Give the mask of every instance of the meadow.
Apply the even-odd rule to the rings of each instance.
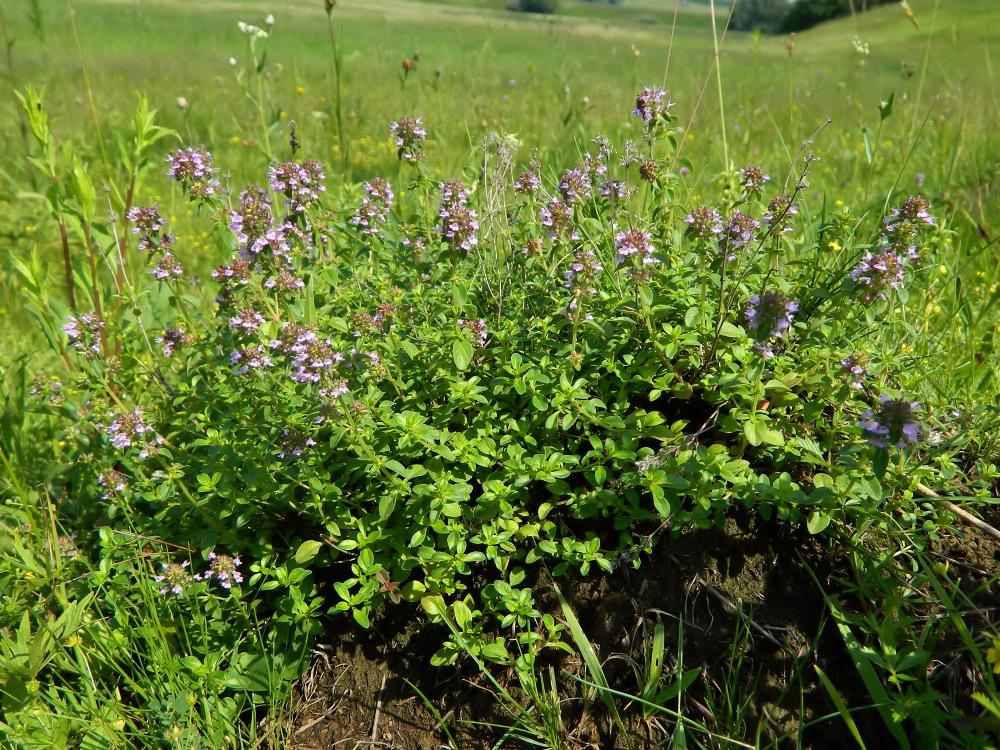
[[[1000,50],[1000,7],[988,0],[915,0],[834,21],[789,39],[726,32],[726,10],[701,3],[564,1],[556,16],[513,14],[500,1],[0,0],[4,87],[0,102],[0,742],[9,748],[532,747],[990,747],[1000,734],[1000,634],[997,611],[1000,281],[995,239],[1000,229],[1000,103],[994,60]]]

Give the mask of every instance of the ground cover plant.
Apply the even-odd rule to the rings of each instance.
[[[413,746],[982,746],[996,740],[1000,643],[993,621],[997,533],[989,523],[997,489],[995,208],[992,71],[954,80],[939,33],[919,38],[923,61],[890,68],[845,21],[768,49],[746,36],[713,65],[711,19],[699,8],[688,23],[709,33],[669,50],[701,52],[663,85],[664,42],[633,28],[553,21],[430,20],[400,2],[401,39],[374,74],[361,72],[364,40],[398,27],[350,5],[317,2],[310,12],[236,3],[184,13],[175,5],[94,3],[54,24],[40,2],[4,26],[8,77],[17,84],[5,137],[5,332],[0,575],[0,736],[13,747],[308,747],[339,742]],[[101,83],[86,47],[95,25],[138,23],[153,50],[169,15],[203,20],[187,39],[195,62],[163,91],[127,92],[113,73]],[[27,59],[57,59],[42,41],[65,32],[81,44],[76,63],[51,66],[46,88],[22,70],[15,41],[28,37]],[[832,92],[797,67],[802,46],[826,57],[841,45]],[[870,13],[872,39],[892,40],[916,30],[897,7]],[[194,82],[199,50],[209,49],[223,83],[214,109]],[[582,39],[607,52],[611,70],[587,78],[572,47]],[[108,70],[132,64],[133,46],[106,48]],[[428,73],[429,59],[450,54],[472,67]],[[529,41],[548,38],[559,61],[532,59]],[[936,112],[980,93],[980,113]],[[281,48],[282,24],[297,18],[297,45]],[[508,58],[488,45],[524,35]],[[992,11],[972,1],[959,11],[981,21]],[[913,2],[924,22],[950,10]],[[730,81],[730,59],[752,71]],[[967,39],[992,42],[980,23]],[[530,78],[506,78],[517,60]],[[780,70],[781,92],[765,81]]]

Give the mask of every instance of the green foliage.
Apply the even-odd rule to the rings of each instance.
[[[730,18],[730,27],[735,30],[742,31],[750,31],[757,30],[769,33],[776,32],[784,16],[790,12],[788,0],[741,0],[736,3]]]

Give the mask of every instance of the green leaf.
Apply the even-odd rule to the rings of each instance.
[[[861,129],[863,138],[866,157],[869,165],[873,164],[873,151],[869,134],[867,129],[863,125]]]
[[[744,434],[748,442],[753,446],[758,446],[766,441],[768,430],[764,422],[755,420],[748,420],[744,425]]]
[[[310,540],[302,543],[298,548],[294,557],[296,564],[303,565],[312,560],[319,552],[323,545],[322,541]]]
[[[456,339],[453,345],[452,350],[453,360],[458,370],[463,371],[468,368],[473,356],[473,350],[471,345],[466,339]]]
[[[815,535],[820,533],[827,528],[832,520],[830,514],[818,510],[814,510],[809,515],[807,521],[807,529],[809,533]]]

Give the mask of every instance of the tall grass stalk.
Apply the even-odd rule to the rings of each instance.
[[[719,102],[724,168],[728,170],[732,167],[729,158],[728,143],[721,67],[720,46],[720,41],[717,29],[716,21],[715,0],[709,0],[711,22],[714,50],[714,61]]]

